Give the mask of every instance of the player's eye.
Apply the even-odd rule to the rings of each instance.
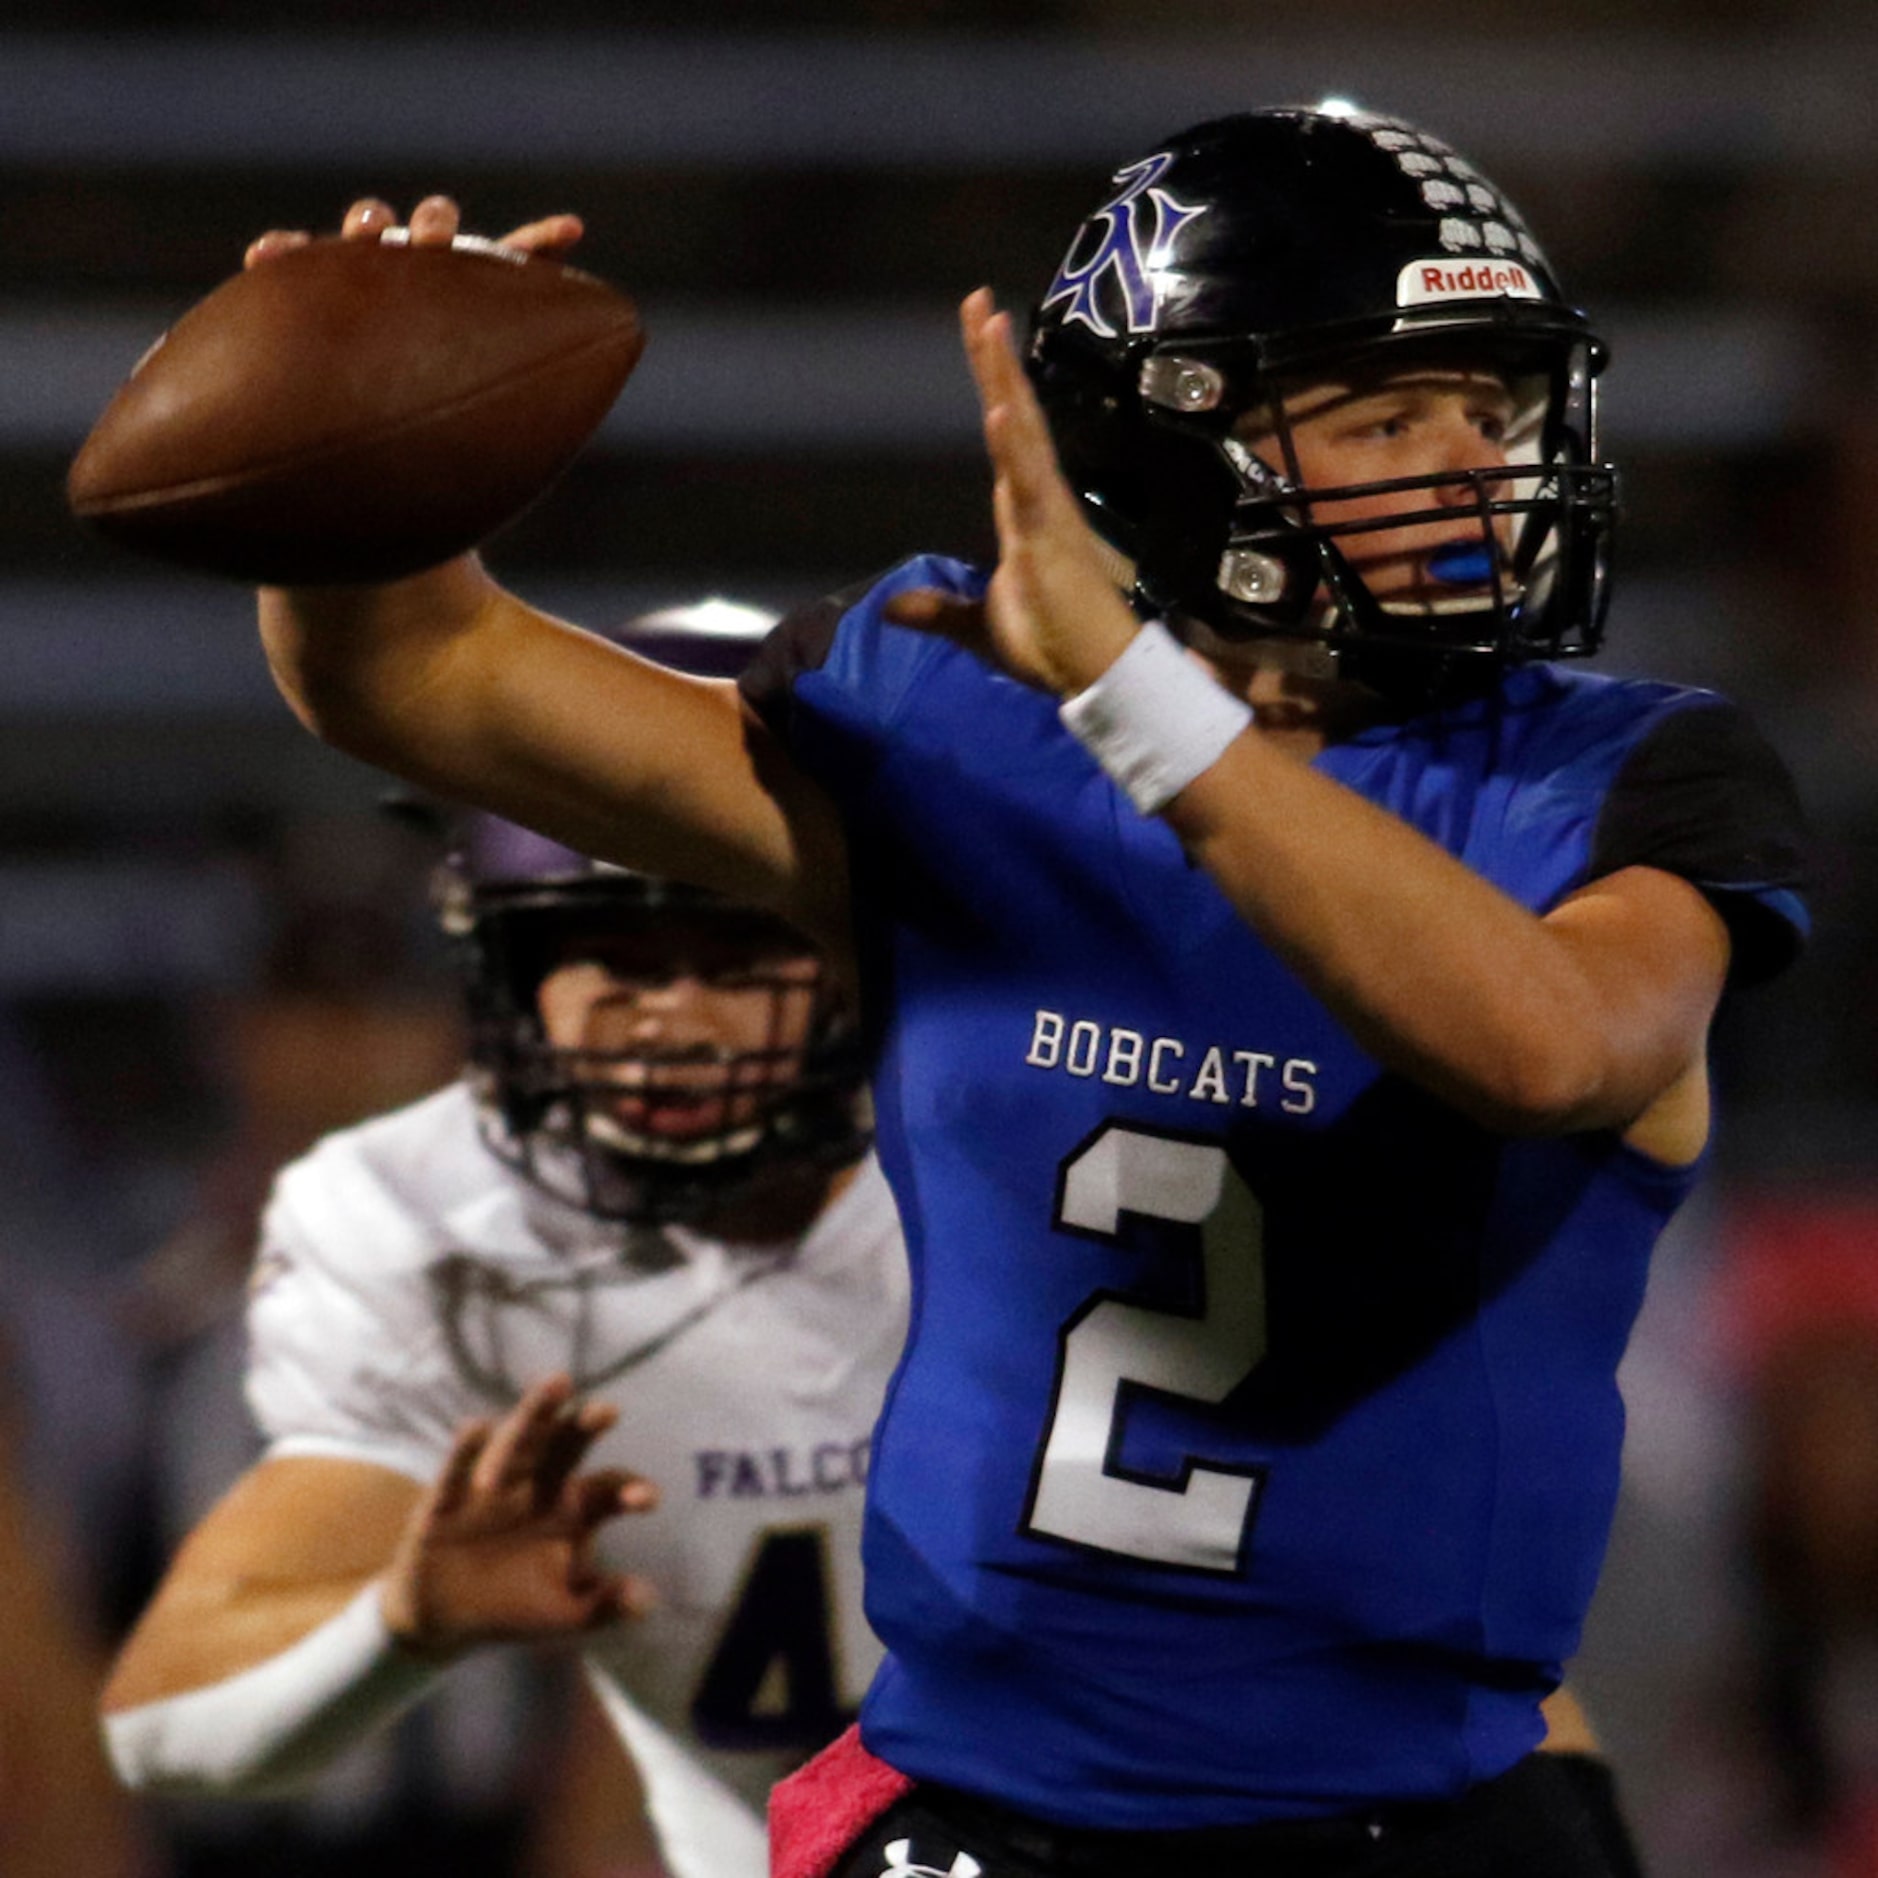
[[[760,968],[739,966],[717,969],[708,973],[706,981],[713,990],[736,991],[767,988],[774,982],[772,974]]]
[[[1337,427],[1339,434],[1353,440],[1395,440],[1409,435],[1415,427],[1419,413],[1405,402],[1391,400],[1383,403],[1373,402],[1352,406]]]
[[[669,971],[638,970],[624,971],[609,967],[607,971],[612,996],[629,998],[666,989],[675,981],[676,974]]]
[[[1335,441],[1349,445],[1390,445],[1403,440],[1410,435],[1412,427],[1407,419],[1400,417],[1388,417],[1369,420],[1344,430]]]

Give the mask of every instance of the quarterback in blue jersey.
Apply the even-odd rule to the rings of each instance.
[[[265,593],[263,633],[288,698],[338,745],[596,853],[771,904],[848,963],[867,1012],[880,1143],[914,1262],[913,1328],[877,1434],[866,1540],[869,1614],[888,1651],[854,1738],[786,1785],[771,1806],[778,1877],[1148,1878],[1191,1868],[1394,1878],[1610,1878],[1626,1858],[1559,1758],[1533,1752],[1596,1581],[1618,1480],[1623,1415],[1614,1379],[1657,1235],[1698,1176],[1711,1125],[1706,1036],[1724,989],[1779,970],[1803,936],[1796,808],[1785,771],[1734,706],[1705,691],[1584,674],[1602,633],[1615,477],[1597,455],[1593,387],[1605,350],[1505,196],[1446,145],[1403,121],[1332,109],[1256,112],[1186,130],[1120,170],[1037,305],[1024,348],[982,292],[962,312],[995,480],[996,570],[926,556],[784,622],[737,694],[663,673],[536,613],[467,560],[381,591]],[[456,211],[436,198],[413,214],[414,239],[448,239]],[[510,239],[560,248],[579,224],[554,217]],[[345,232],[374,239],[390,211],[362,203]]]

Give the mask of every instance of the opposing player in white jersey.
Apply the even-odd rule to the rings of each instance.
[[[508,823],[464,818],[439,898],[469,967],[471,1061],[463,1079],[415,1105],[328,1138],[278,1179],[252,1284],[249,1398],[271,1445],[187,1541],[116,1665],[104,1696],[105,1729],[120,1775],[143,1790],[252,1794],[292,1787],[418,1698],[454,1658],[481,1644],[580,1639],[589,1679],[637,1765],[673,1878],[755,1878],[766,1866],[760,1808],[770,1785],[847,1722],[880,1654],[861,1613],[858,1537],[870,1432],[905,1327],[905,1263],[892,1203],[871,1156],[857,1054],[806,942],[769,914],[587,861]],[[697,671],[714,664],[711,613],[687,608],[628,627],[627,642]]]

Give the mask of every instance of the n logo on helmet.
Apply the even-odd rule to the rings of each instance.
[[[1081,323],[1103,338],[1117,337],[1118,327],[1103,306],[1106,297],[1112,307],[1116,294],[1128,332],[1152,331],[1156,310],[1155,273],[1165,265],[1178,230],[1205,212],[1205,207],[1184,205],[1155,184],[1174,159],[1171,152],[1160,152],[1123,169],[1114,177],[1120,192],[1084,226],[1041,304],[1042,311],[1068,301],[1062,324]],[[1076,255],[1091,227],[1102,230],[1094,252],[1078,262]]]

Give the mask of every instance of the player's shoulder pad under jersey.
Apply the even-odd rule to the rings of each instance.
[[[787,614],[768,635],[739,682],[744,697],[785,744],[793,741],[799,682],[809,673],[822,674],[839,689],[850,710],[880,725],[892,721],[925,667],[953,650],[946,639],[886,621],[883,609],[897,595],[922,588],[974,599],[982,595],[988,575],[966,563],[944,556],[922,555]]]
[[[353,1270],[376,1279],[424,1262],[434,1250],[438,1224],[478,1188],[503,1178],[503,1170],[482,1144],[476,1125],[473,1094],[459,1081],[400,1109],[326,1136],[278,1175],[263,1223],[264,1255],[310,1260],[339,1273]]]
[[[1689,690],[1655,715],[1627,754],[1605,797],[1592,841],[1591,878],[1634,865],[1655,867],[1687,879],[1709,896],[1730,926],[1734,950],[1731,977],[1740,984],[1765,980],[1791,964],[1810,933],[1806,822],[1797,787],[1783,759],[1738,704],[1713,692]]]
[[[504,1172],[475,1134],[473,1098],[459,1085],[373,1121],[329,1136],[282,1173],[267,1211],[247,1307],[248,1355],[245,1390],[250,1410],[274,1453],[315,1453],[370,1461],[421,1480],[429,1478],[467,1407],[441,1346],[432,1290],[423,1278],[454,1196],[467,1192],[463,1182]]]

